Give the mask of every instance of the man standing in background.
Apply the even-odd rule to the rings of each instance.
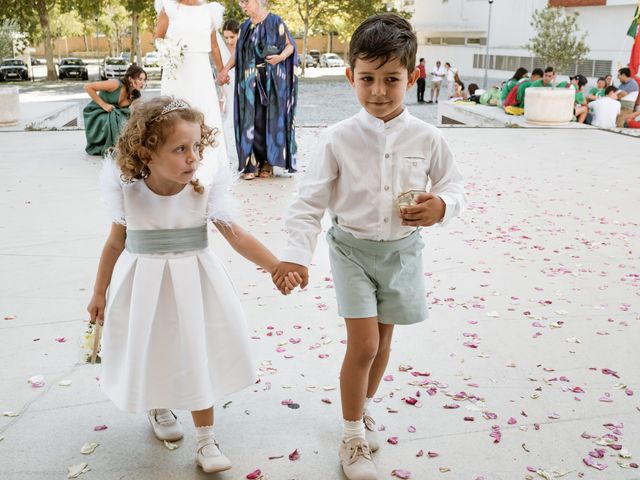
[[[438,103],[438,99],[440,91],[442,81],[446,74],[445,70],[442,66],[440,61],[437,61],[431,72],[431,94],[429,103]]]
[[[427,78],[425,63],[426,65],[425,58],[420,58],[418,67],[419,71],[419,77],[417,80],[417,99],[418,103],[424,103],[424,96],[426,89],[426,76]]]

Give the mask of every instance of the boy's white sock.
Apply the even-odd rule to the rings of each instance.
[[[214,427],[212,426],[205,426],[201,427],[196,427],[196,439],[198,443],[203,440],[210,438],[210,437],[214,437]]]
[[[358,438],[365,439],[365,427],[362,419],[355,421],[343,420],[343,435],[342,439],[345,443],[354,438]]]

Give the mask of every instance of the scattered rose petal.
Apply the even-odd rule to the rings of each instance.
[[[164,443],[165,447],[169,450],[171,451],[175,450],[179,448],[179,444],[165,440]]]
[[[415,426],[411,425],[412,426],[409,426],[407,430],[408,430],[409,433],[415,433],[417,431]]]
[[[398,438],[397,436],[391,436],[393,437],[389,437],[387,440],[388,443],[394,445],[398,444],[399,439]]]
[[[600,463],[598,461],[591,457],[585,457],[587,458],[583,458],[583,461],[586,465],[594,468],[601,471],[607,468],[608,467],[606,464]]]
[[[394,379],[393,375],[387,375],[383,377],[383,380],[387,382],[393,381]]]
[[[246,479],[251,480],[257,480],[262,474],[261,470],[259,469],[257,469],[252,472],[246,475]]]
[[[102,431],[108,429],[108,426],[106,425],[99,425],[94,427],[94,431]]]
[[[80,453],[86,455],[92,454],[99,445],[99,443],[93,442],[89,443],[85,443],[81,448]]]
[[[407,470],[401,469],[394,469],[391,473],[392,476],[403,479],[410,479],[411,477],[411,472]]]
[[[66,338],[64,337],[58,337],[54,339],[55,341],[59,343],[63,343],[66,342]]]
[[[299,459],[300,457],[300,455],[297,449],[294,450],[294,451],[290,453],[288,457],[290,461],[295,461]]]
[[[87,463],[81,463],[79,464],[73,465],[69,467],[68,466],[68,471],[67,478],[70,479],[76,478],[80,475],[89,471],[90,471],[90,469]]]

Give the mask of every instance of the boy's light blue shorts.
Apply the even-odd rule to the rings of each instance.
[[[378,317],[379,323],[398,325],[412,324],[425,320],[428,314],[422,262],[422,250],[424,246],[419,230],[402,239],[393,241],[375,241],[358,239],[334,225],[327,233],[327,239],[330,249],[330,261],[332,269],[339,315],[346,318],[359,318]]]

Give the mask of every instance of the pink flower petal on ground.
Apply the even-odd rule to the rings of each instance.
[[[448,409],[455,409],[460,408],[460,405],[458,404],[445,404],[443,407],[443,408]]]
[[[510,425],[514,425],[518,422],[517,421],[514,417],[510,417],[507,422]]]
[[[399,439],[398,438],[397,436],[391,436],[393,437],[389,437],[387,440],[388,443],[394,445],[398,444]]]
[[[597,448],[592,451],[589,452],[589,456],[595,458],[604,458],[606,452],[605,449]]]
[[[383,380],[387,382],[393,381],[394,379],[393,375],[387,375],[383,377]]]
[[[320,354],[319,353],[318,358],[323,359],[329,358],[329,354]]]
[[[299,338],[291,338],[290,337],[289,342],[293,344],[297,344],[301,342],[301,339]]]
[[[429,458],[434,458],[439,456],[439,454],[435,452],[429,451],[428,450],[427,454]]]
[[[285,352],[287,350],[282,347],[278,347],[276,350],[276,352],[281,353]]]
[[[323,401],[321,402],[328,404],[332,404],[332,401],[328,398],[324,398],[320,400]]]
[[[319,303],[318,305],[317,303],[317,308],[322,311],[324,311],[328,309],[328,308],[327,304],[323,303]]]
[[[100,431],[105,430],[109,427],[106,425],[99,425],[94,427],[94,431]]]
[[[295,461],[299,459],[300,457],[300,455],[297,449],[296,449],[291,453],[290,453],[288,457],[290,461]]]
[[[466,421],[471,421],[471,422],[475,420],[476,419],[472,416],[465,416],[463,420]]]
[[[66,338],[64,337],[58,337],[54,339],[55,341],[59,343],[63,343],[66,342]]]
[[[410,405],[417,405],[415,404],[419,401],[416,398],[412,397],[407,397],[402,399],[404,402]]]
[[[286,399],[281,401],[281,405],[289,405],[293,403],[294,403],[292,399]]]
[[[570,390],[574,393],[585,393],[585,391],[580,387],[574,387]]]
[[[415,433],[417,430],[415,426],[411,425],[412,426],[409,426],[407,430],[408,430],[409,433]]]
[[[493,420],[497,419],[497,414],[496,414],[492,412],[485,411],[483,414],[484,418],[488,420]]]
[[[420,457],[424,456],[424,452],[422,449],[418,451],[416,455],[416,457]]]
[[[588,466],[592,467],[601,471],[609,467],[605,464],[600,463],[591,457],[585,457],[587,458],[583,458],[583,462]]]
[[[625,391],[626,395],[631,396],[633,396],[634,393],[632,389],[628,388]]]
[[[391,473],[392,476],[403,479],[410,479],[411,477],[411,472],[407,470],[401,469],[394,469]]]
[[[493,427],[492,425],[492,433],[491,431],[490,436],[494,439],[494,443],[499,443],[501,440],[501,433],[500,428],[498,425],[494,425]]]
[[[413,371],[411,373],[412,376],[430,376],[430,374],[429,372],[425,372]]]
[[[261,470],[259,469],[257,469],[252,472],[246,475],[246,479],[251,480],[255,480],[259,478],[262,474]]]

